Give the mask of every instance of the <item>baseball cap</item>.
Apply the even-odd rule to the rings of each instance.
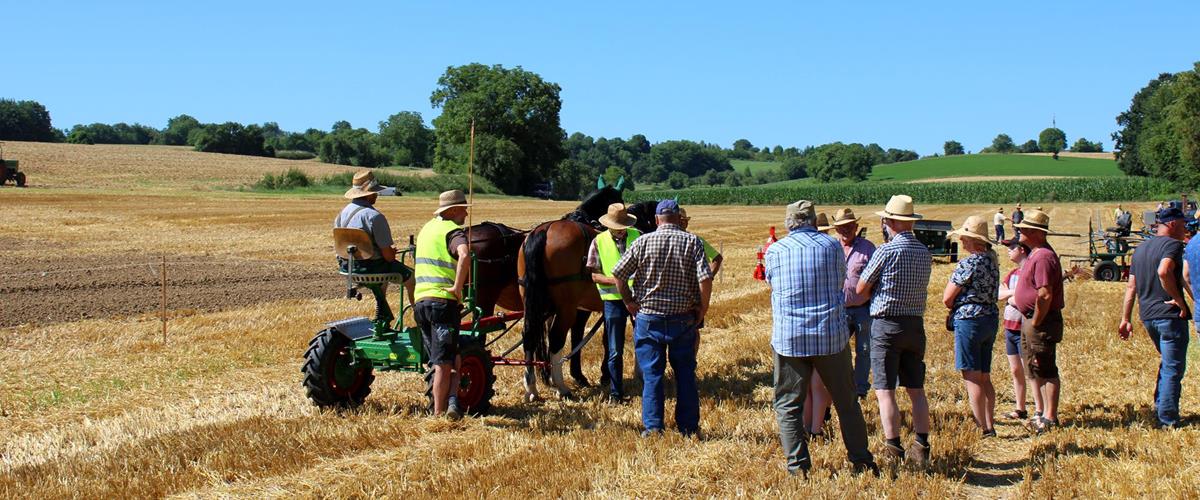
[[[656,215],[674,215],[680,213],[680,208],[677,202],[671,199],[665,199],[667,200],[662,200],[658,203],[655,211]]]
[[[1156,218],[1158,223],[1168,223],[1177,220],[1184,219],[1185,217],[1183,213],[1179,208],[1173,207],[1164,208],[1156,212]]]

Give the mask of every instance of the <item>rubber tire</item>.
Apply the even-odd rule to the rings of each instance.
[[[1121,274],[1119,266],[1114,261],[1101,261],[1094,266],[1093,271],[1093,278],[1097,281],[1119,281]]]
[[[339,357],[346,356],[353,343],[348,337],[332,329],[327,329],[318,333],[310,342],[304,356],[305,360],[301,370],[304,374],[303,384],[308,398],[318,407],[354,408],[362,404],[371,391],[370,387],[375,378],[372,367],[367,362],[356,371],[355,380],[349,387],[343,388],[336,385],[332,372]]]
[[[15,183],[17,187],[26,187],[26,178],[24,172],[18,172],[15,177]]]
[[[491,409],[491,400],[494,395],[494,384],[496,380],[494,373],[494,367],[490,353],[479,341],[470,340],[466,337],[460,337],[460,354],[462,358],[461,371],[466,385],[459,384],[458,392],[459,404],[467,415],[480,416],[485,414]],[[425,375],[427,408],[432,412],[433,404],[433,369],[428,369]],[[476,377],[483,377],[483,384],[475,385]]]

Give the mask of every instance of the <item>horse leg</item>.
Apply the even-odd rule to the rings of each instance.
[[[553,383],[557,388],[561,399],[573,400],[573,395],[565,383],[563,372],[563,365],[565,353],[563,351],[566,343],[568,331],[572,325],[571,316],[560,311],[555,317],[553,324],[548,333],[550,360],[551,376]]]
[[[527,364],[525,368],[524,381],[525,394],[524,398],[525,402],[534,402],[541,399],[537,387],[537,378],[534,363],[536,359],[536,352],[532,350],[525,350],[525,360]]]
[[[583,336],[587,326],[587,321],[590,317],[591,313],[590,311],[577,310],[574,322],[570,330],[571,338],[571,348],[573,352],[582,342]],[[571,375],[576,384],[582,387],[590,387],[590,383],[582,371],[581,357],[582,359],[582,350],[581,350],[570,358],[570,365]]]

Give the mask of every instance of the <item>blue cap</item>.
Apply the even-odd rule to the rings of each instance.
[[[655,211],[656,215],[674,215],[680,213],[680,208],[677,202],[671,199],[663,200],[658,203]]]
[[[1180,208],[1172,207],[1168,207],[1157,211],[1156,218],[1158,223],[1167,223],[1185,218],[1185,216]]]

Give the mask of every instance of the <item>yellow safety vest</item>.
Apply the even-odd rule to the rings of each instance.
[[[460,227],[456,222],[435,217],[424,225],[417,236],[415,260],[415,300],[432,297],[458,301],[457,297],[448,291],[454,284],[456,272],[456,261],[451,255],[447,246],[447,235]]]
[[[608,277],[612,277],[615,266],[621,257],[610,230],[606,230],[598,235],[596,240],[597,252],[602,273]],[[602,300],[622,300],[617,287],[596,283]],[[631,227],[626,230],[626,251],[631,246],[636,238],[641,235],[639,231]],[[631,286],[632,280],[628,280]]]

